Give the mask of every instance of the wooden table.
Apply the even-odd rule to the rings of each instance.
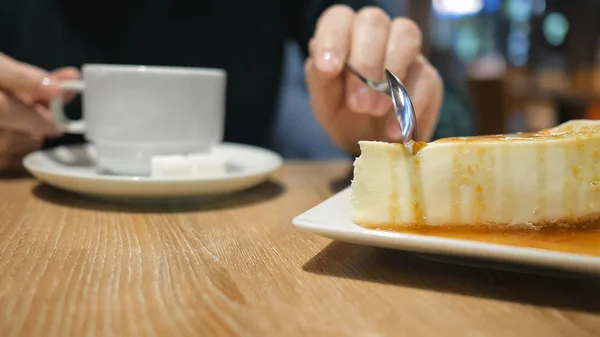
[[[291,224],[292,217],[317,204],[332,194],[348,171],[348,163],[289,163],[267,183],[246,192],[204,205],[183,205],[139,206],[102,203],[48,187],[28,178],[0,181],[0,336],[410,336],[563,336],[578,337],[600,335],[600,281],[596,279],[562,279],[471,268],[428,261],[408,253],[336,242],[296,230]]]

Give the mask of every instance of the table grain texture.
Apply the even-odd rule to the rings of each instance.
[[[0,180],[0,336],[365,336],[567,336],[571,337],[600,336],[600,280],[592,278],[556,278],[474,268],[428,261],[410,253],[337,242],[295,229],[291,223],[292,218],[322,201],[344,186],[350,167],[348,162],[288,162],[270,181],[255,188],[206,203],[170,203],[143,205],[102,202],[55,189],[30,178]]]

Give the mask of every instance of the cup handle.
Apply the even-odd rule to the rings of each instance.
[[[50,101],[50,106],[53,122],[57,125],[64,131],[68,133],[79,134],[83,134],[85,131],[85,124],[84,120],[71,120],[65,115],[63,107],[63,101],[62,97],[58,97]],[[61,88],[65,91],[72,91],[81,94],[84,90],[84,82],[80,80],[68,80],[60,82]]]

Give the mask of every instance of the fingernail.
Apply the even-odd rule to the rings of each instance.
[[[324,72],[332,72],[337,71],[340,67],[341,63],[340,59],[331,52],[327,51],[321,53],[319,57],[317,57],[316,62],[317,69]]]
[[[357,112],[363,112],[361,113],[369,112],[373,111],[375,107],[376,103],[376,99],[375,92],[365,86],[361,86],[351,95],[350,100],[350,104],[352,109]]]
[[[51,96],[53,96],[57,95],[61,92],[61,88],[59,84],[55,81],[48,77],[44,77],[41,82],[41,90]]]

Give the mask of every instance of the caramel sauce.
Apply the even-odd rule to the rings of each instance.
[[[580,171],[579,166],[573,166],[572,169],[572,173],[573,177],[577,178],[575,179],[580,179],[580,175],[579,177]]]
[[[477,207],[476,221],[478,221],[478,222],[482,220],[482,215],[485,210],[485,203],[483,197],[483,189],[481,185],[475,185]]]
[[[417,154],[419,151],[427,146],[427,143],[420,141],[413,143],[413,154]]]
[[[398,147],[397,150],[391,160],[391,173],[390,182],[392,186],[391,191],[392,191],[389,197],[389,210],[390,216],[392,221],[398,221],[398,216],[400,213],[400,207],[398,191],[398,175],[397,171],[398,167],[398,158],[400,154],[399,150],[400,151],[404,151],[406,149]]]
[[[477,205],[476,216],[476,221],[479,222],[483,219],[482,218],[486,211],[486,206],[484,198],[484,190],[482,186],[477,183],[474,188],[475,190],[475,196]],[[487,169],[486,165],[487,163],[485,150],[482,146],[477,152],[479,168],[479,171],[483,173],[489,172],[491,171]],[[489,175],[485,178],[490,179],[487,181],[494,181],[493,177]]]
[[[412,154],[415,155],[419,153],[423,148],[427,147],[428,143],[421,141],[416,141],[412,143]],[[390,144],[397,146],[395,147],[401,151],[407,151],[407,146],[409,146],[402,143],[392,143]]]
[[[508,134],[488,135],[484,135],[465,137],[452,137],[440,139],[433,141],[432,143],[463,142],[464,143],[480,142],[484,142],[495,141],[493,142],[502,141],[527,140],[559,139],[565,137],[560,137],[556,135],[539,135],[523,133],[517,133],[515,134]]]
[[[535,132],[523,132],[510,134],[483,135],[467,137],[452,137],[440,139],[433,142],[434,143],[457,142],[470,142],[493,141],[533,140],[535,141],[556,139],[575,138],[587,138],[595,136],[597,137],[600,130],[600,125],[595,124],[591,125],[575,125],[577,124],[569,125],[566,124],[552,129],[546,129]]]
[[[575,174],[570,175],[566,174],[564,179],[563,196],[563,203],[567,208],[569,217],[573,217],[576,211],[576,207],[579,202],[579,195],[578,191],[574,188],[577,183],[577,179]],[[579,172],[579,168],[574,168],[571,163],[577,162],[579,151],[577,151],[576,144],[566,144],[565,151],[565,172],[569,172],[569,168],[573,172]]]
[[[591,184],[594,188],[595,186],[600,184],[599,180],[600,176],[600,171],[599,173],[597,163],[600,159],[600,149],[596,148],[593,151],[593,168],[592,177],[590,177]],[[595,188],[590,189],[590,191],[596,190],[595,189]]]
[[[410,175],[410,182],[412,186],[412,194],[415,201],[413,203],[413,214],[416,224],[426,224],[426,212],[424,208],[425,204],[423,190],[423,185],[421,173],[420,162],[419,158],[415,158],[412,165]]]
[[[427,236],[482,242],[496,244],[541,249],[578,254],[600,256],[600,223],[598,222],[586,227],[568,228],[549,227],[540,229],[520,228],[499,229],[470,226],[451,227],[435,226],[422,226],[400,227],[384,226],[373,228],[377,230],[383,230],[401,233],[422,235]]]
[[[463,174],[466,170],[460,159],[461,155],[464,150],[464,147],[461,147],[454,156],[453,161],[453,172],[450,187],[451,204],[450,221],[455,222],[460,222],[462,216],[461,193],[460,189],[463,183],[464,178]]]

